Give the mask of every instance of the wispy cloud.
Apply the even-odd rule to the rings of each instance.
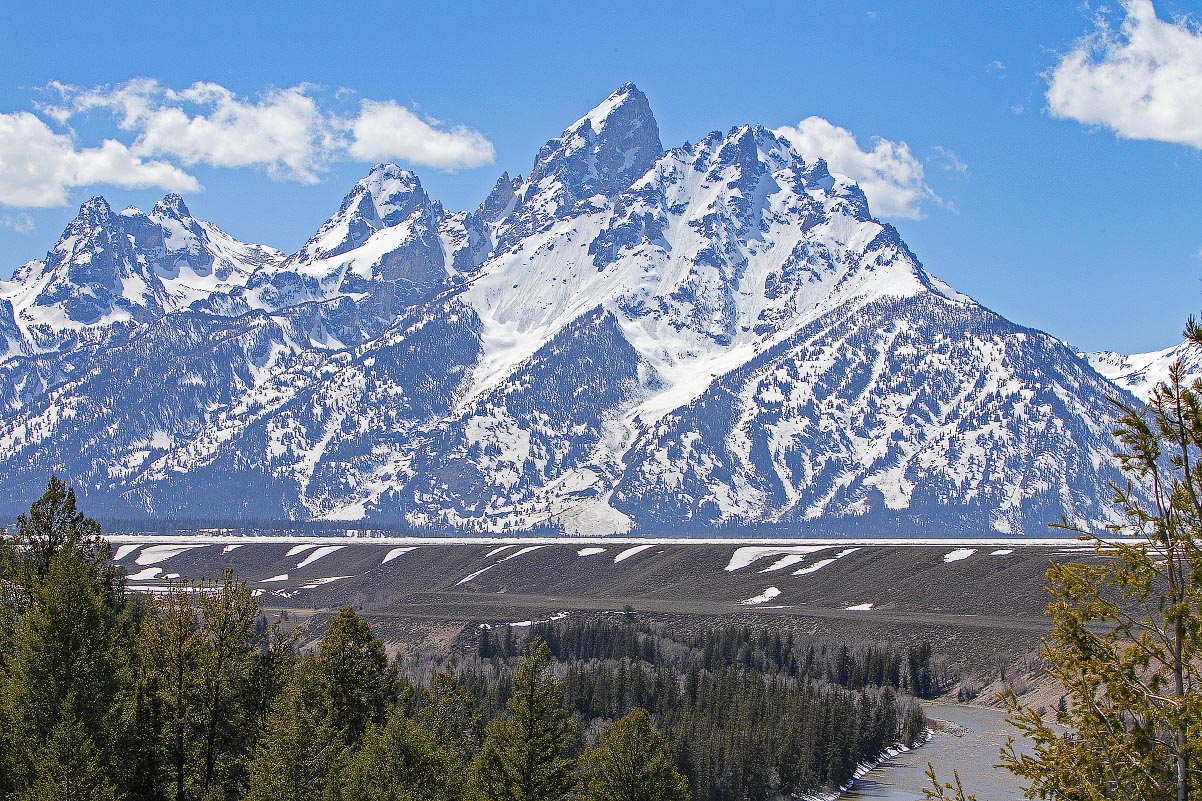
[[[53,82],[48,89],[57,99],[36,109],[42,116],[26,111],[0,115],[0,204],[29,207],[63,205],[73,187],[103,184],[134,188],[157,187],[175,191],[199,191],[200,183],[186,169],[197,166],[260,169],[276,180],[317,183],[333,162],[399,160],[410,164],[452,170],[492,163],[496,156],[491,142],[479,132],[462,125],[446,126],[391,100],[364,100],[348,115],[327,106],[314,87],[304,84],[266,91],[253,98],[241,96],[219,84],[202,81],[177,90],[150,78],[138,78],[116,86],[82,87]],[[81,147],[70,125],[81,115],[98,112],[111,114],[115,135],[94,147]],[[55,132],[45,120],[55,121],[65,132]]]
[[[1046,96],[1052,115],[1110,129],[1121,137],[1183,144],[1202,149],[1202,30],[1196,22],[1184,17],[1170,23],[1158,18],[1151,0],[1127,0],[1123,4],[1124,18],[1116,31],[1105,16],[1097,16],[1094,31],[1076,42],[1050,72]]]
[[[775,132],[790,141],[800,154],[808,160],[825,159],[830,169],[856,180],[865,193],[875,213],[886,217],[919,219],[924,216],[923,205],[928,202],[943,203],[940,197],[926,184],[923,163],[913,154],[907,142],[874,137],[868,150],[861,148],[852,132],[817,116],[811,116],[792,126],[784,126]]]
[[[0,215],[0,228],[4,228],[19,233],[29,233],[35,231],[35,224],[33,218],[28,214],[24,212],[10,215]]]
[[[960,175],[967,175],[969,170],[968,165],[951,149],[937,144],[933,149],[942,165],[943,169],[948,172],[953,172]]]

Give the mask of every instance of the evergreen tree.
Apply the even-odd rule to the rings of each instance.
[[[426,702],[418,714],[418,719],[433,736],[439,746],[456,754],[465,763],[479,750],[481,725],[480,717],[475,708],[474,698],[450,672],[440,672],[434,678],[426,694]]]
[[[121,693],[127,673],[127,641],[123,639],[123,592],[120,571],[110,563],[111,549],[96,522],[77,511],[74,492],[53,476],[45,492],[18,521],[13,537],[0,537],[0,798],[56,793],[54,779],[59,768],[89,776],[96,771],[119,774],[113,767],[125,730]],[[109,793],[112,783],[108,779],[91,784],[82,781],[58,789],[65,792]]]
[[[649,714],[643,708],[637,708],[602,731],[595,745],[585,751],[579,762],[580,800],[585,801],[691,801],[688,781],[676,770],[663,740],[652,726]]]
[[[16,795],[16,801],[115,801],[116,789],[110,780],[97,747],[68,706],[53,726],[49,736],[33,757],[32,781]]]
[[[374,636],[367,622],[358,615],[352,607],[344,606],[334,617],[317,650],[316,668],[331,699],[334,725],[342,731],[347,742],[351,744],[358,743],[369,724],[384,724],[390,704],[396,702],[397,682],[395,669],[390,667],[382,641]]]
[[[11,727],[8,740],[15,750],[8,766],[17,789],[35,778],[39,756],[55,736],[68,736],[56,727],[62,721],[72,721],[72,730],[80,726],[101,753],[100,759],[107,768],[114,757],[110,745],[118,739],[121,717],[118,702],[125,667],[113,615],[103,588],[96,587],[90,565],[72,549],[58,550],[51,558],[45,575],[31,588],[29,609],[18,620],[0,694],[6,724]]]
[[[456,801],[462,794],[462,773],[457,755],[438,746],[431,734],[418,723],[395,709],[385,726],[370,726],[364,736],[361,748],[349,761],[339,783],[340,798],[346,801]]]
[[[111,545],[103,538],[100,524],[78,511],[74,491],[55,476],[51,476],[44,494],[32,504],[29,512],[18,516],[15,534],[9,544],[12,550],[4,560],[11,571],[8,578],[28,594],[49,572],[52,559],[60,552],[73,551],[88,567],[88,571],[102,595],[111,604],[120,604],[122,586],[119,571],[111,562]]]
[[[251,679],[253,660],[258,645],[255,630],[258,607],[245,583],[236,581],[228,569],[219,584],[206,586],[198,595],[201,637],[206,641],[198,665],[200,692],[197,708],[200,727],[198,792],[201,798],[236,798],[241,788],[255,738],[256,711],[253,706]]]
[[[562,684],[548,676],[553,659],[546,642],[538,638],[532,638],[514,678],[513,692],[505,715],[494,719],[487,727],[484,750],[473,765],[471,786],[476,796],[489,801],[559,801],[567,796],[573,785],[574,760],[568,754],[579,738],[579,722],[561,703]]]
[[[330,701],[313,659],[309,657],[301,661],[292,681],[273,703],[249,770],[249,788],[245,801],[318,801],[331,797],[337,785],[334,779],[344,764],[346,748],[339,730],[334,724]]]
[[[142,699],[148,739],[154,739],[162,757],[154,760],[151,768],[161,771],[158,782],[165,797],[178,801],[194,797],[199,752],[196,744],[198,709],[202,690],[196,667],[201,660],[205,645],[194,601],[195,588],[181,584],[154,601],[151,611],[143,620],[138,641],[140,670],[138,690]]]
[[[141,624],[139,656],[139,676],[135,692],[135,705],[146,739],[158,743],[155,756],[137,749],[145,771],[137,777],[143,784],[156,784],[164,797],[181,800],[196,798],[236,798],[245,785],[246,773],[262,718],[260,688],[255,682],[256,660],[264,646],[258,608],[247,586],[227,571],[219,583],[181,584],[153,601]]]
[[[1068,698],[1055,729],[1037,710],[1022,706],[1012,691],[1007,697],[1011,723],[1035,745],[1032,754],[1020,754],[1012,743],[1003,754],[1003,764],[1040,793],[1070,801],[1107,798],[1190,800],[1202,798],[1202,469],[1202,385],[1185,386],[1179,362],[1171,368],[1169,384],[1157,388],[1144,409],[1123,405],[1116,435],[1121,445],[1118,457],[1124,471],[1151,491],[1147,502],[1129,487],[1114,487],[1116,502],[1125,513],[1128,524],[1115,530],[1136,536],[1134,542],[1094,541],[1099,563],[1052,565],[1048,572],[1053,631],[1043,650],[1049,674],[1059,681]],[[1202,333],[1191,318],[1187,337],[1202,345]]]
[[[256,727],[261,729],[270,711],[271,704],[291,679],[297,662],[297,645],[303,628],[286,629],[280,619],[268,625],[261,616],[256,623],[258,634],[256,652],[252,658],[249,692],[249,703],[256,721]]]
[[[0,670],[2,670],[12,650],[17,623],[33,602],[33,595],[49,574],[52,558],[60,552],[71,552],[84,563],[98,593],[112,610],[121,606],[123,587],[120,570],[111,563],[111,546],[102,538],[100,525],[77,510],[74,491],[53,475],[42,497],[33,503],[28,514],[19,514],[15,534],[5,537],[0,535]]]
[[[475,801],[490,801],[514,798],[513,784],[515,780],[509,769],[497,743],[491,739],[485,739],[480,751],[473,762],[469,779],[467,797]]]

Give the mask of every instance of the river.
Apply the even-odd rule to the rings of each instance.
[[[1017,779],[1006,770],[992,768],[998,761],[999,750],[1013,731],[1005,722],[1005,712],[991,708],[945,704],[926,705],[927,717],[956,723],[956,733],[938,732],[924,746],[900,755],[864,775],[843,798],[849,801],[920,801],[924,800],[923,788],[930,785],[925,773],[928,762],[934,764],[938,777],[951,782],[953,770],[958,770],[966,793],[974,793],[979,801],[1018,801],[1024,797]]]

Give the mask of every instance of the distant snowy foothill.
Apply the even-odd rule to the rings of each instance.
[[[90,199],[44,260],[28,263],[0,291],[0,512],[25,509],[53,470],[79,487],[90,513],[125,518],[356,520],[498,532],[550,527],[574,533],[770,530],[792,533],[1043,533],[1048,520],[1107,521],[1105,482],[1116,479],[1107,395],[1120,391],[1059,340],[1010,322],[928,274],[892,227],[874,218],[861,187],[762,126],[742,125],[666,151],[644,93],[628,83],[540,149],[527,177],[503,175],[477,210],[452,212],[427,195],[416,175],[389,163],[373,168],[297,254],[236,241],[169,195],[148,214]]]

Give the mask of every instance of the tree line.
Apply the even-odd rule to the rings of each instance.
[[[766,799],[843,785],[860,762],[873,760],[888,746],[921,738],[926,720],[908,694],[906,658],[852,650],[821,658],[787,636],[730,627],[711,635],[672,638],[634,620],[568,621],[479,638],[470,651],[389,661],[383,643],[351,606],[337,611],[318,641],[303,646],[304,628],[268,622],[249,588],[228,572],[217,581],[177,582],[168,593],[129,593],[98,525],[77,510],[73,491],[54,478],[45,493],[0,544],[0,801],[250,801],[399,799],[492,801]],[[847,671],[827,674],[826,663],[850,665]]]
[[[703,670],[730,668],[819,680],[856,690],[868,687],[890,687],[918,698],[932,699],[954,685],[957,676],[937,656],[928,640],[905,647],[867,643],[849,644],[796,637],[794,631],[779,628],[725,625],[707,627],[695,632],[670,632],[639,621],[632,607],[623,614],[620,625],[606,619],[546,621],[533,624],[533,634],[545,640],[558,661],[637,660],[653,665],[668,664],[683,672],[694,661]],[[513,656],[521,643],[511,630],[495,636],[490,628],[481,628],[477,649],[480,657]]]

